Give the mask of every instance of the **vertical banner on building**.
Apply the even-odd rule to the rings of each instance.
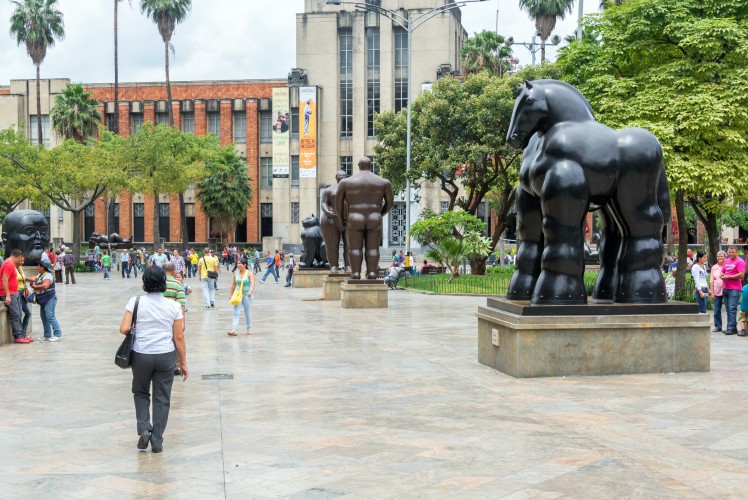
[[[303,113],[303,127],[300,133],[300,142],[299,146],[300,156],[299,160],[300,178],[316,178],[317,171],[317,102],[316,87],[301,87],[299,90],[299,105],[300,113]]]
[[[289,132],[290,123],[289,108],[289,91],[287,87],[281,88],[274,88],[272,93],[273,155],[273,178],[288,178],[290,169],[290,155]]]

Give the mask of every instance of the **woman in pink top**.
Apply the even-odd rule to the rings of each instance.
[[[711,271],[711,277],[709,281],[709,294],[713,304],[714,315],[713,320],[714,326],[711,332],[720,332],[722,329],[722,302],[723,282],[720,276],[721,274],[726,255],[724,251],[719,251],[717,254],[717,263],[712,266]]]

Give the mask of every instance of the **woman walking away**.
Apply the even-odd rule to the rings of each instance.
[[[36,298],[36,302],[40,307],[40,315],[43,326],[43,338],[38,339],[53,342],[60,340],[62,336],[61,328],[56,318],[55,311],[57,300],[53,275],[53,268],[51,262],[47,260],[44,260],[39,263],[38,268],[39,273],[36,278],[29,278],[30,286],[34,291]]]
[[[253,300],[253,292],[255,285],[255,279],[253,273],[249,271],[246,258],[241,258],[238,262],[238,270],[236,271],[232,285],[231,296],[239,286],[242,292],[242,299],[239,304],[234,305],[232,323],[232,328],[227,334],[231,336],[236,336],[239,325],[240,316],[243,308],[248,336],[253,333],[251,329],[251,307]]]
[[[727,254],[723,251],[719,251],[717,254],[717,263],[712,266],[711,271],[711,275],[709,283],[709,293],[713,303],[713,321],[714,325],[712,332],[722,332],[722,302],[723,282],[720,277],[722,272],[723,265]]]
[[[167,424],[175,367],[175,346],[180,358],[180,370],[183,380],[187,380],[188,374],[183,326],[184,322],[181,307],[178,302],[165,298],[162,294],[166,289],[166,274],[160,267],[150,266],[142,274],[144,295],[132,298],[128,301],[120,328],[122,335],[131,332],[135,335],[132,353],[131,368],[133,376],[132,391],[134,400],[139,438],[136,448],[145,450],[150,442],[153,453],[160,453],[163,448],[163,434]],[[150,415],[151,399],[151,389],[153,394],[153,420]],[[137,307],[135,325],[133,325],[133,311]]]
[[[691,273],[693,277],[695,290],[694,295],[699,307],[700,313],[706,313],[709,290],[707,283],[707,273],[705,269],[706,255],[704,252],[697,252],[696,256],[696,260],[691,269]]]

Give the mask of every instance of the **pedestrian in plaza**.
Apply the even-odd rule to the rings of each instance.
[[[2,280],[3,299],[7,309],[7,314],[10,321],[11,331],[16,343],[29,343],[34,340],[23,333],[22,326],[22,309],[18,286],[17,273],[17,266],[23,265],[24,259],[23,252],[19,249],[14,249],[9,257],[5,259],[0,267],[0,276]]]
[[[273,267],[276,280],[276,282],[278,281],[280,276],[279,272],[282,265],[282,260],[283,260],[280,253],[278,249],[275,250],[274,261],[274,267]]]
[[[705,252],[697,252],[695,261],[691,268],[691,273],[694,280],[694,296],[699,308],[700,313],[706,313],[709,294],[709,289],[707,281],[707,272],[705,268],[706,262],[706,256]]]
[[[285,287],[291,287],[292,283],[292,276],[296,265],[296,261],[293,254],[289,254],[289,262],[286,267],[287,272],[286,279],[286,283]]]
[[[742,287],[742,280],[745,273],[745,262],[742,258],[738,257],[736,246],[728,246],[727,257],[724,263],[720,277],[723,282],[723,301],[727,310],[727,328],[724,332],[725,335],[733,335],[737,333],[737,309]]]
[[[120,269],[120,262],[119,262],[116,250],[112,250],[111,253],[111,258],[112,262],[116,265],[116,268],[119,273]]]
[[[210,276],[217,276],[220,271],[220,264],[215,256],[211,255],[210,249],[206,248],[202,257],[198,262],[198,268],[203,294],[205,308],[210,308],[215,306],[215,286],[216,278]]]
[[[109,273],[111,269],[111,257],[105,249],[105,251],[101,258],[103,270],[104,270],[104,274],[103,279],[106,280],[110,280],[110,276]]]
[[[123,250],[120,256],[121,272],[122,278],[125,278],[125,275],[129,280],[130,276],[130,255],[128,249],[123,249]]]
[[[65,253],[63,257],[63,263],[65,270],[65,283],[69,285],[71,280],[74,285],[75,283],[75,275],[74,273],[75,259],[72,254],[72,250],[69,248],[65,248]]]
[[[172,253],[171,263],[174,264],[175,272],[183,273],[185,269],[185,260],[180,254],[178,250],[174,250]]]
[[[143,289],[147,294],[129,299],[120,327],[120,333],[126,334],[133,330],[134,342],[132,351],[131,368],[133,376],[132,388],[137,424],[138,440],[137,449],[145,450],[150,442],[152,452],[159,453],[163,450],[163,436],[168,420],[175,367],[175,351],[179,354],[180,362],[179,369],[183,380],[188,379],[188,372],[184,334],[184,319],[180,305],[162,295],[166,288],[166,275],[160,267],[150,266],[143,273]],[[133,327],[133,312],[137,302],[137,317]],[[151,395],[153,400],[151,418]]]
[[[231,336],[236,336],[239,325],[240,317],[243,309],[245,319],[247,335],[252,335],[251,322],[251,307],[253,300],[253,293],[255,285],[255,281],[254,274],[248,270],[248,263],[246,259],[240,258],[237,265],[238,269],[234,275],[234,279],[232,282],[231,295],[232,297],[237,287],[241,287],[242,293],[242,301],[238,304],[233,306],[232,328],[227,334]]]
[[[260,262],[262,257],[260,250],[259,249],[254,251],[254,263],[253,272],[256,274],[261,272],[261,266]]]
[[[748,323],[748,284],[744,284],[742,290],[742,295],[740,303],[740,310],[738,318],[739,326],[738,336],[743,337],[747,336],[746,327]]]
[[[266,270],[263,276],[260,280],[260,283],[264,284],[268,276],[272,274],[275,279],[275,283],[278,284],[278,279],[275,275],[274,270],[274,263],[275,261],[274,256],[271,256],[269,251],[265,251],[266,259]]]
[[[28,326],[31,319],[31,310],[29,306],[27,298],[30,293],[30,288],[27,284],[27,280],[23,268],[25,257],[22,257],[21,261],[17,267],[16,266],[19,295],[22,311],[21,331],[23,336],[27,336]]]
[[[167,255],[164,254],[163,249],[159,247],[157,250],[157,253],[153,254],[150,259],[150,265],[155,265],[159,267],[163,267],[163,265],[168,259]]]
[[[218,277],[216,277],[213,284],[214,290],[218,290]],[[218,262],[218,258],[216,254],[216,251],[212,250],[210,250],[210,255],[216,258],[216,262]],[[219,268],[215,271],[220,272],[220,263],[218,267]]]
[[[63,253],[58,249],[55,253],[54,269],[55,283],[62,283],[63,277],[62,279],[63,270],[62,257]]]
[[[186,302],[183,284],[176,278],[176,268],[173,261],[164,263],[162,267],[166,275],[166,289],[163,293],[163,296],[178,303],[182,310],[183,317],[185,316],[186,310]],[[178,352],[177,352],[175,360],[175,366],[177,367],[174,372],[175,377],[176,376],[180,375],[180,360]],[[183,324],[184,326],[186,323],[186,318]]]
[[[713,304],[713,319],[714,327],[712,328],[712,332],[718,332],[722,331],[722,319],[723,283],[720,277],[726,256],[725,251],[719,251],[717,254],[717,263],[712,266],[709,284],[709,291]]]
[[[194,249],[190,249],[189,260],[190,267],[188,269],[188,278],[197,277],[197,273],[199,256],[198,254]]]
[[[139,265],[138,253],[133,250],[129,252],[129,268],[131,273],[133,274],[134,278],[138,278],[138,271],[143,268]]]
[[[53,276],[53,269],[50,263],[46,261],[41,261],[38,266],[38,275],[34,278],[28,278],[29,284],[36,296],[36,303],[40,308],[40,316],[43,327],[43,337],[38,338],[38,340],[46,340],[51,342],[55,342],[61,339],[62,335],[61,328],[57,319],[55,312],[57,301],[55,286]]]

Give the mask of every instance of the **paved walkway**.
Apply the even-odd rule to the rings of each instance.
[[[111,358],[122,337],[116,333],[127,298],[138,292],[140,281],[80,274],[78,286],[60,286],[59,316],[65,336],[61,342],[0,346],[0,376],[5,382],[0,394],[0,498],[114,498],[372,498],[617,498],[639,496],[650,498],[746,497],[748,488],[748,339],[712,334],[712,373],[516,380],[476,363],[476,308],[486,299],[467,297],[438,297],[393,290],[388,310],[340,310],[338,303],[317,301],[322,291],[259,283],[253,312],[255,336],[228,337],[231,316],[224,273],[216,310],[203,310],[199,286],[191,297],[187,325],[189,380],[175,383],[171,414],[162,455],[138,451],[129,372],[116,368]],[[202,376],[232,374],[233,380],[204,380]],[[36,336],[41,322],[35,317]]]

